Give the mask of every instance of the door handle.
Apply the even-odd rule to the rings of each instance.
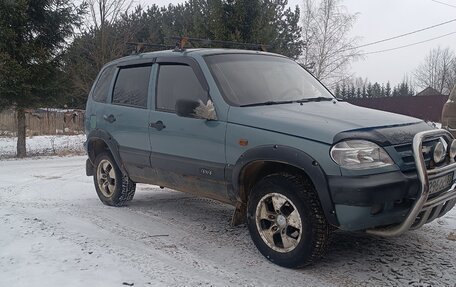
[[[110,116],[106,115],[103,115],[103,119],[109,122],[110,123],[112,123],[116,121],[116,119],[114,115],[112,114],[108,115]]]
[[[159,131],[160,131],[165,128],[167,127],[163,124],[163,122],[162,121],[158,121],[154,123],[151,123],[150,122],[149,127],[157,129]]]

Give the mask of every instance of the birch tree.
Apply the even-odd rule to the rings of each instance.
[[[316,77],[331,88],[349,76],[348,70],[352,61],[360,57],[359,51],[356,46],[359,39],[356,37],[350,37],[350,32],[357,19],[357,14],[350,14],[342,4],[342,0],[303,0],[302,22],[303,54],[300,61],[307,66]]]
[[[456,83],[456,57],[453,51],[449,48],[443,48],[439,47],[430,51],[423,63],[419,65],[414,74],[415,81],[416,85],[422,89],[429,87],[431,87],[443,94],[448,95]]]

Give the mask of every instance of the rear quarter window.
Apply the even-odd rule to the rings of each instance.
[[[109,92],[109,88],[111,83],[112,78],[114,74],[115,69],[114,65],[109,67],[105,68],[102,72],[94,88],[92,95],[93,100],[97,102],[101,102],[104,103],[107,101],[107,97]]]

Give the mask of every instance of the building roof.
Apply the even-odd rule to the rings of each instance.
[[[415,95],[416,96],[445,96],[439,92],[435,89],[431,87],[427,87],[427,88],[420,92]]]

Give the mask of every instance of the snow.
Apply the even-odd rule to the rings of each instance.
[[[74,154],[82,154],[84,151],[83,144],[86,138],[85,135],[56,135],[52,136],[41,136],[27,137],[26,139],[27,155],[51,155]],[[0,158],[5,158],[14,157],[16,154],[17,137],[0,137]]]
[[[245,226],[231,227],[229,223],[233,211],[232,207],[213,201],[166,189],[162,190],[155,186],[139,185],[134,199],[127,207],[119,208],[104,206],[98,199],[94,189],[92,177],[85,177],[85,156],[53,157],[0,161],[0,286],[48,286],[121,286],[126,283],[136,286],[402,286],[454,286],[456,279],[456,241],[451,240],[450,234],[456,231],[456,210],[416,231],[411,231],[398,238],[381,238],[361,233],[336,232],[330,250],[325,258],[311,267],[299,270],[284,269],[269,262],[256,250]]]

